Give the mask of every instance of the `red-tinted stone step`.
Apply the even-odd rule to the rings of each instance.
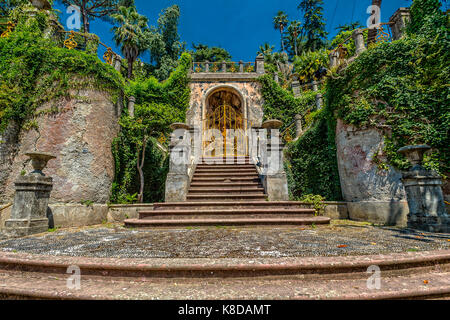
[[[143,228],[147,227],[182,226],[241,226],[264,225],[294,225],[329,224],[331,219],[327,217],[307,217],[303,218],[290,218],[278,219],[274,218],[266,219],[193,219],[163,220],[143,220],[133,219],[125,221],[125,226],[130,227],[139,227]]]
[[[262,188],[257,186],[255,187],[247,187],[243,188],[241,187],[237,187],[231,188],[233,187],[215,188],[195,188],[191,187],[189,190],[189,193],[239,193],[237,192],[242,193],[242,192],[247,193],[251,193],[262,192],[264,195],[264,188]]]
[[[216,200],[229,201],[252,199],[258,200],[265,201],[267,197],[263,194],[258,194],[254,193],[256,194],[201,194],[189,195],[187,196],[187,200],[198,201],[212,201]]]

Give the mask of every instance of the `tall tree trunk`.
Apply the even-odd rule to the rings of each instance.
[[[285,51],[283,37],[283,29],[280,28],[281,40],[282,51],[284,52]]]
[[[128,62],[128,79],[132,79],[133,77],[133,65],[134,61],[131,59],[129,59]]]
[[[375,43],[375,39],[377,34],[377,29],[375,28],[370,28],[368,32],[368,45],[374,43]],[[380,8],[381,8],[382,0],[372,0],[372,6],[377,6]]]
[[[137,164],[137,168],[139,173],[140,183],[140,189],[138,197],[138,202],[143,204],[144,200],[144,194],[143,196],[144,188],[144,178],[143,167],[145,163],[145,155],[146,151],[147,137],[144,137],[143,140],[142,155],[141,160],[139,156],[140,152],[138,154]]]

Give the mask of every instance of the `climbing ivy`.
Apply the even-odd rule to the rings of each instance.
[[[328,139],[329,133],[329,128],[323,113],[321,113],[310,129],[295,142],[288,146],[287,161],[289,187],[291,198],[300,200],[302,196],[310,194],[320,195],[330,201],[337,201],[342,199],[336,156],[336,148],[334,143],[329,143]]]
[[[125,89],[127,95],[136,97],[135,115],[132,119],[125,111],[120,119],[121,131],[119,135],[113,142],[113,153],[115,161],[115,178],[112,188],[112,203],[131,203],[137,200],[136,196],[140,188],[138,171],[137,166],[138,158],[142,156],[143,144],[146,143],[146,151],[143,169],[145,183],[143,200],[148,203],[164,201],[165,182],[169,167],[169,161],[168,154],[162,148],[167,148],[168,136],[170,132],[169,124],[185,121],[186,111],[189,105],[190,95],[188,74],[191,64],[191,58],[189,54],[182,54],[178,66],[166,81],[160,82],[154,77],[132,81]]]
[[[56,102],[59,98],[70,97],[70,89],[93,88],[109,91],[116,99],[124,83],[123,78],[112,67],[101,62],[97,56],[74,50],[58,47],[54,40],[43,37],[42,30],[33,26],[33,22],[24,23],[18,25],[17,29],[8,37],[0,38],[0,132],[6,128],[12,119],[23,128],[30,128],[34,118],[43,112],[36,112],[37,108],[50,101]],[[37,19],[28,19],[38,24],[45,23]],[[56,105],[49,111],[58,112]]]
[[[385,136],[385,144],[384,153],[389,164],[401,169],[407,169],[409,165],[405,158],[396,152],[400,147],[411,144],[428,144],[433,147],[433,151],[426,160],[425,165],[444,174],[450,172],[450,147],[449,143],[450,109],[448,98],[450,93],[449,82],[450,67],[448,63],[450,56],[450,43],[448,37],[448,21],[444,14],[439,11],[434,11],[433,15],[420,19],[423,23],[419,32],[394,42],[378,44],[358,57],[338,78],[329,80],[327,95],[327,110],[331,127],[336,115],[347,123],[360,127],[378,128]]]
[[[258,79],[262,85],[261,93],[264,99],[264,119],[280,119],[286,126],[294,121],[295,115],[299,114],[303,116],[307,125],[312,127],[300,139],[288,145],[285,167],[287,173],[290,195],[291,199],[300,199],[307,194],[313,194],[322,196],[329,200],[341,200],[339,177],[337,168],[336,153],[334,142],[329,144],[329,132],[327,123],[322,111],[315,111],[315,99],[317,92],[309,91],[303,92],[299,98],[295,98],[292,93],[284,89],[272,79],[271,75],[264,75]],[[325,89],[318,91],[323,93]]]
[[[306,91],[299,98],[295,98],[292,92],[282,88],[276,81],[274,81],[271,75],[267,74],[258,79],[262,86],[261,91],[264,102],[264,120],[273,119],[277,119],[283,121],[284,126],[287,126],[294,121],[295,116],[298,114],[305,115],[307,111],[315,106],[315,97],[317,93],[312,91]]]

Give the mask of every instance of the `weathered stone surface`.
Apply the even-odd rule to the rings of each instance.
[[[84,200],[90,200],[96,203],[106,203],[110,197],[111,186],[114,176],[114,163],[111,151],[111,144],[119,129],[118,121],[119,113],[109,94],[94,90],[79,90],[71,93],[77,98],[44,104],[39,110],[44,112],[57,104],[59,112],[54,114],[44,114],[36,119],[39,129],[39,133],[35,130],[20,133],[18,144],[14,142],[14,129],[10,129],[10,136],[8,145],[1,148],[18,150],[10,159],[2,158],[0,180],[0,202],[8,202],[12,199],[14,191],[13,186],[15,179],[24,168],[28,173],[31,169],[24,152],[36,149],[51,153],[57,156],[56,160],[51,161],[45,170],[46,174],[53,177],[54,187],[52,192],[51,203],[79,203]]]
[[[344,124],[339,118],[337,122],[336,135],[337,159],[341,185],[344,200],[349,202],[348,210],[351,219],[390,224],[406,225],[406,216],[408,212],[404,187],[401,181],[401,172],[390,166],[387,171],[379,168],[377,162],[386,159],[383,153],[384,141],[382,133],[375,129],[357,128],[351,125]]]
[[[394,225],[401,227],[407,227],[408,203],[405,201],[370,201],[348,202],[347,205],[350,220],[365,221],[379,224]]]
[[[390,166],[388,171],[380,170],[376,162],[376,158],[383,160],[385,155],[383,154],[384,142],[383,135],[375,129],[359,129],[351,125],[344,124],[342,120],[338,119],[336,135],[337,158],[342,191],[345,201],[388,201],[395,200],[399,201],[407,199],[401,179],[401,173]]]
[[[348,219],[349,217],[348,209],[347,207],[347,203],[343,202],[325,202],[326,206],[323,215],[330,218],[335,220],[338,219]]]
[[[109,207],[107,217],[107,221],[111,223],[122,223],[127,219],[138,219],[139,217],[139,210],[142,210],[141,206],[137,205],[113,205]],[[151,210],[148,205],[145,209],[146,210]]]
[[[100,224],[107,220],[108,209],[108,205],[97,204],[89,205],[91,206],[72,204],[54,204],[50,206],[50,211],[54,222],[54,226],[59,228],[72,227],[78,227],[94,225]]]

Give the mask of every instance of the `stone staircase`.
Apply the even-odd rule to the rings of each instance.
[[[269,202],[260,180],[255,166],[248,157],[225,159],[219,164],[213,164],[213,158],[205,158],[198,164],[189,189],[186,202],[168,203],[159,203],[139,212],[139,219],[126,220],[125,225],[129,227],[137,227],[141,228],[150,227],[183,226],[237,226],[260,225],[298,225],[327,224],[331,221],[328,217],[315,216],[315,210],[297,202]]]

